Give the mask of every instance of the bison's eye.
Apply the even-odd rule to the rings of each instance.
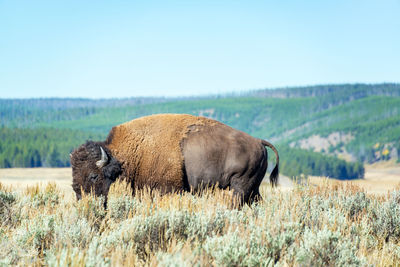
[[[98,175],[96,174],[91,173],[89,176],[89,178],[92,182],[96,182],[96,181],[98,177]]]

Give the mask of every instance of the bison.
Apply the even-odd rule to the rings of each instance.
[[[72,186],[79,201],[81,197],[81,191],[107,196],[111,184],[119,177],[124,179],[135,189],[147,186],[153,189],[158,189],[165,193],[186,191],[197,192],[209,186],[217,186],[222,189],[229,188],[233,189],[234,197],[238,199],[240,204],[249,203],[261,198],[259,191],[259,187],[267,169],[267,151],[265,146],[270,147],[276,154],[276,165],[270,175],[270,181],[272,185],[276,185],[278,178],[279,156],[275,147],[267,141],[255,138],[241,131],[237,130],[217,121],[208,118],[181,114],[158,114],[135,119],[112,128],[106,140],[102,142],[88,141],[71,153],[71,159],[73,182]]]

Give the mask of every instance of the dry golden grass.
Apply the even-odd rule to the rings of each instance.
[[[57,184],[58,188],[64,192],[68,196],[73,196],[73,193],[71,185],[72,181],[72,172],[70,168],[14,168],[10,169],[0,169],[0,182],[4,185],[11,185],[18,190],[23,190],[28,186],[32,186],[36,184],[40,184],[45,185],[46,183],[53,182]],[[342,181],[330,178],[328,182],[339,183],[351,183],[358,186],[363,189],[368,193],[373,194],[385,194],[389,191],[396,189],[400,186],[400,165],[393,162],[385,162],[372,165],[367,165],[366,168],[365,179],[361,179],[349,181]],[[288,178],[282,177],[281,182],[282,183],[281,190],[289,190],[293,189],[293,186]],[[323,183],[326,183],[325,178],[317,177],[310,177],[310,183],[316,185]],[[264,181],[268,181],[266,177]]]
[[[359,179],[347,181],[343,181],[335,179],[329,179],[322,177],[310,177],[309,180],[310,184],[315,185],[320,185],[329,183],[338,184],[343,183],[357,186],[364,190],[366,193],[371,194],[383,195],[387,193],[400,187],[400,165],[393,162],[387,162],[371,165],[366,165],[365,179]]]
[[[101,199],[86,195],[78,203],[70,190],[59,186],[71,183],[70,169],[45,170],[48,174],[39,174],[44,169],[20,170],[0,170],[0,265],[101,266],[234,266],[266,266],[276,263],[288,266],[310,265],[319,266],[364,266],[368,264],[376,266],[396,266],[400,261],[400,207],[400,192],[385,194],[363,194],[369,191],[358,182],[343,182],[319,179],[311,186],[296,186],[291,190],[276,190],[263,183],[260,191],[264,199],[259,205],[238,210],[231,208],[231,192],[220,190],[207,190],[201,195],[193,195],[189,193],[161,195],[158,191],[139,190],[133,198],[131,188],[123,182],[114,182],[110,191],[106,210]],[[395,175],[391,179],[396,182],[396,166],[388,172]],[[54,177],[46,177],[47,184],[40,177],[58,172]],[[31,180],[42,181],[39,185]]]
[[[400,219],[400,210],[396,209],[397,205],[391,206],[399,198],[388,196],[364,196],[362,188],[351,183],[334,183],[325,180],[320,185],[308,187],[297,186],[290,192],[273,189],[265,185],[260,189],[265,201],[251,208],[247,206],[240,210],[231,209],[231,192],[220,190],[207,190],[200,196],[187,193],[161,195],[158,191],[139,190],[134,198],[130,187],[123,182],[116,182],[111,187],[106,211],[101,200],[85,194],[81,201],[67,201],[63,191],[53,182],[45,186],[32,185],[17,191],[9,186],[0,185],[1,200],[8,205],[0,214],[9,219],[0,223],[0,264],[67,266],[206,266],[256,266],[277,263],[288,266],[308,265],[321,266],[331,265],[362,266],[369,264],[380,266],[394,266],[400,261],[400,252],[398,248],[400,233],[391,229]],[[392,216],[391,221],[379,221],[382,214],[384,218]]]
[[[17,190],[23,190],[29,186],[33,186],[37,184],[42,184],[44,185],[50,182],[53,182],[57,184],[58,188],[62,190],[66,193],[72,193],[72,172],[71,168],[19,168],[1,169],[0,167],[0,182],[4,185],[11,185]]]

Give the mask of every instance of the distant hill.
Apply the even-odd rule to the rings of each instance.
[[[327,96],[331,99],[327,101],[332,103],[337,102],[353,100],[370,96],[391,96],[400,97],[400,84],[388,83],[384,83],[382,84],[358,84],[328,85],[322,85],[302,87],[297,87],[270,89],[258,90],[248,93],[248,95],[263,97],[286,98],[321,97],[325,97]]]
[[[363,175],[359,162],[373,162],[393,158],[398,159],[400,148],[400,84],[346,84],[344,85],[327,85],[252,91],[238,96],[216,96],[175,99],[169,98],[141,98],[92,100],[88,99],[0,99],[0,115],[1,139],[0,148],[0,167],[29,166],[28,162],[36,162],[28,159],[18,161],[13,160],[21,153],[15,151],[15,147],[19,147],[21,143],[13,140],[22,135],[28,140],[42,136],[41,144],[52,144],[42,148],[24,152],[27,159],[31,153],[42,155],[42,164],[51,166],[58,165],[68,165],[68,154],[75,147],[89,138],[103,139],[112,126],[141,116],[158,113],[184,113],[205,116],[219,120],[233,127],[249,133],[254,136],[270,140],[286,155],[282,171],[293,176],[297,175],[290,170],[295,168],[297,173],[320,174],[340,178],[355,178]],[[304,153],[308,153],[307,160],[299,164],[290,159],[303,158]],[[346,171],[334,173],[330,166],[338,166]],[[326,159],[324,164],[315,158]],[[45,138],[38,133],[48,133]],[[50,155],[55,148],[52,161]]]

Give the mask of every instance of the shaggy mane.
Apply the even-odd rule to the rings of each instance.
[[[183,174],[183,157],[181,149],[181,142],[193,126],[222,124],[216,121],[207,118],[189,115],[175,114],[160,114],[139,118],[114,127],[107,138],[105,143],[117,160],[122,163],[125,178],[134,183],[135,187],[142,187],[147,184],[152,188],[160,188],[168,192],[180,190],[184,187]]]

